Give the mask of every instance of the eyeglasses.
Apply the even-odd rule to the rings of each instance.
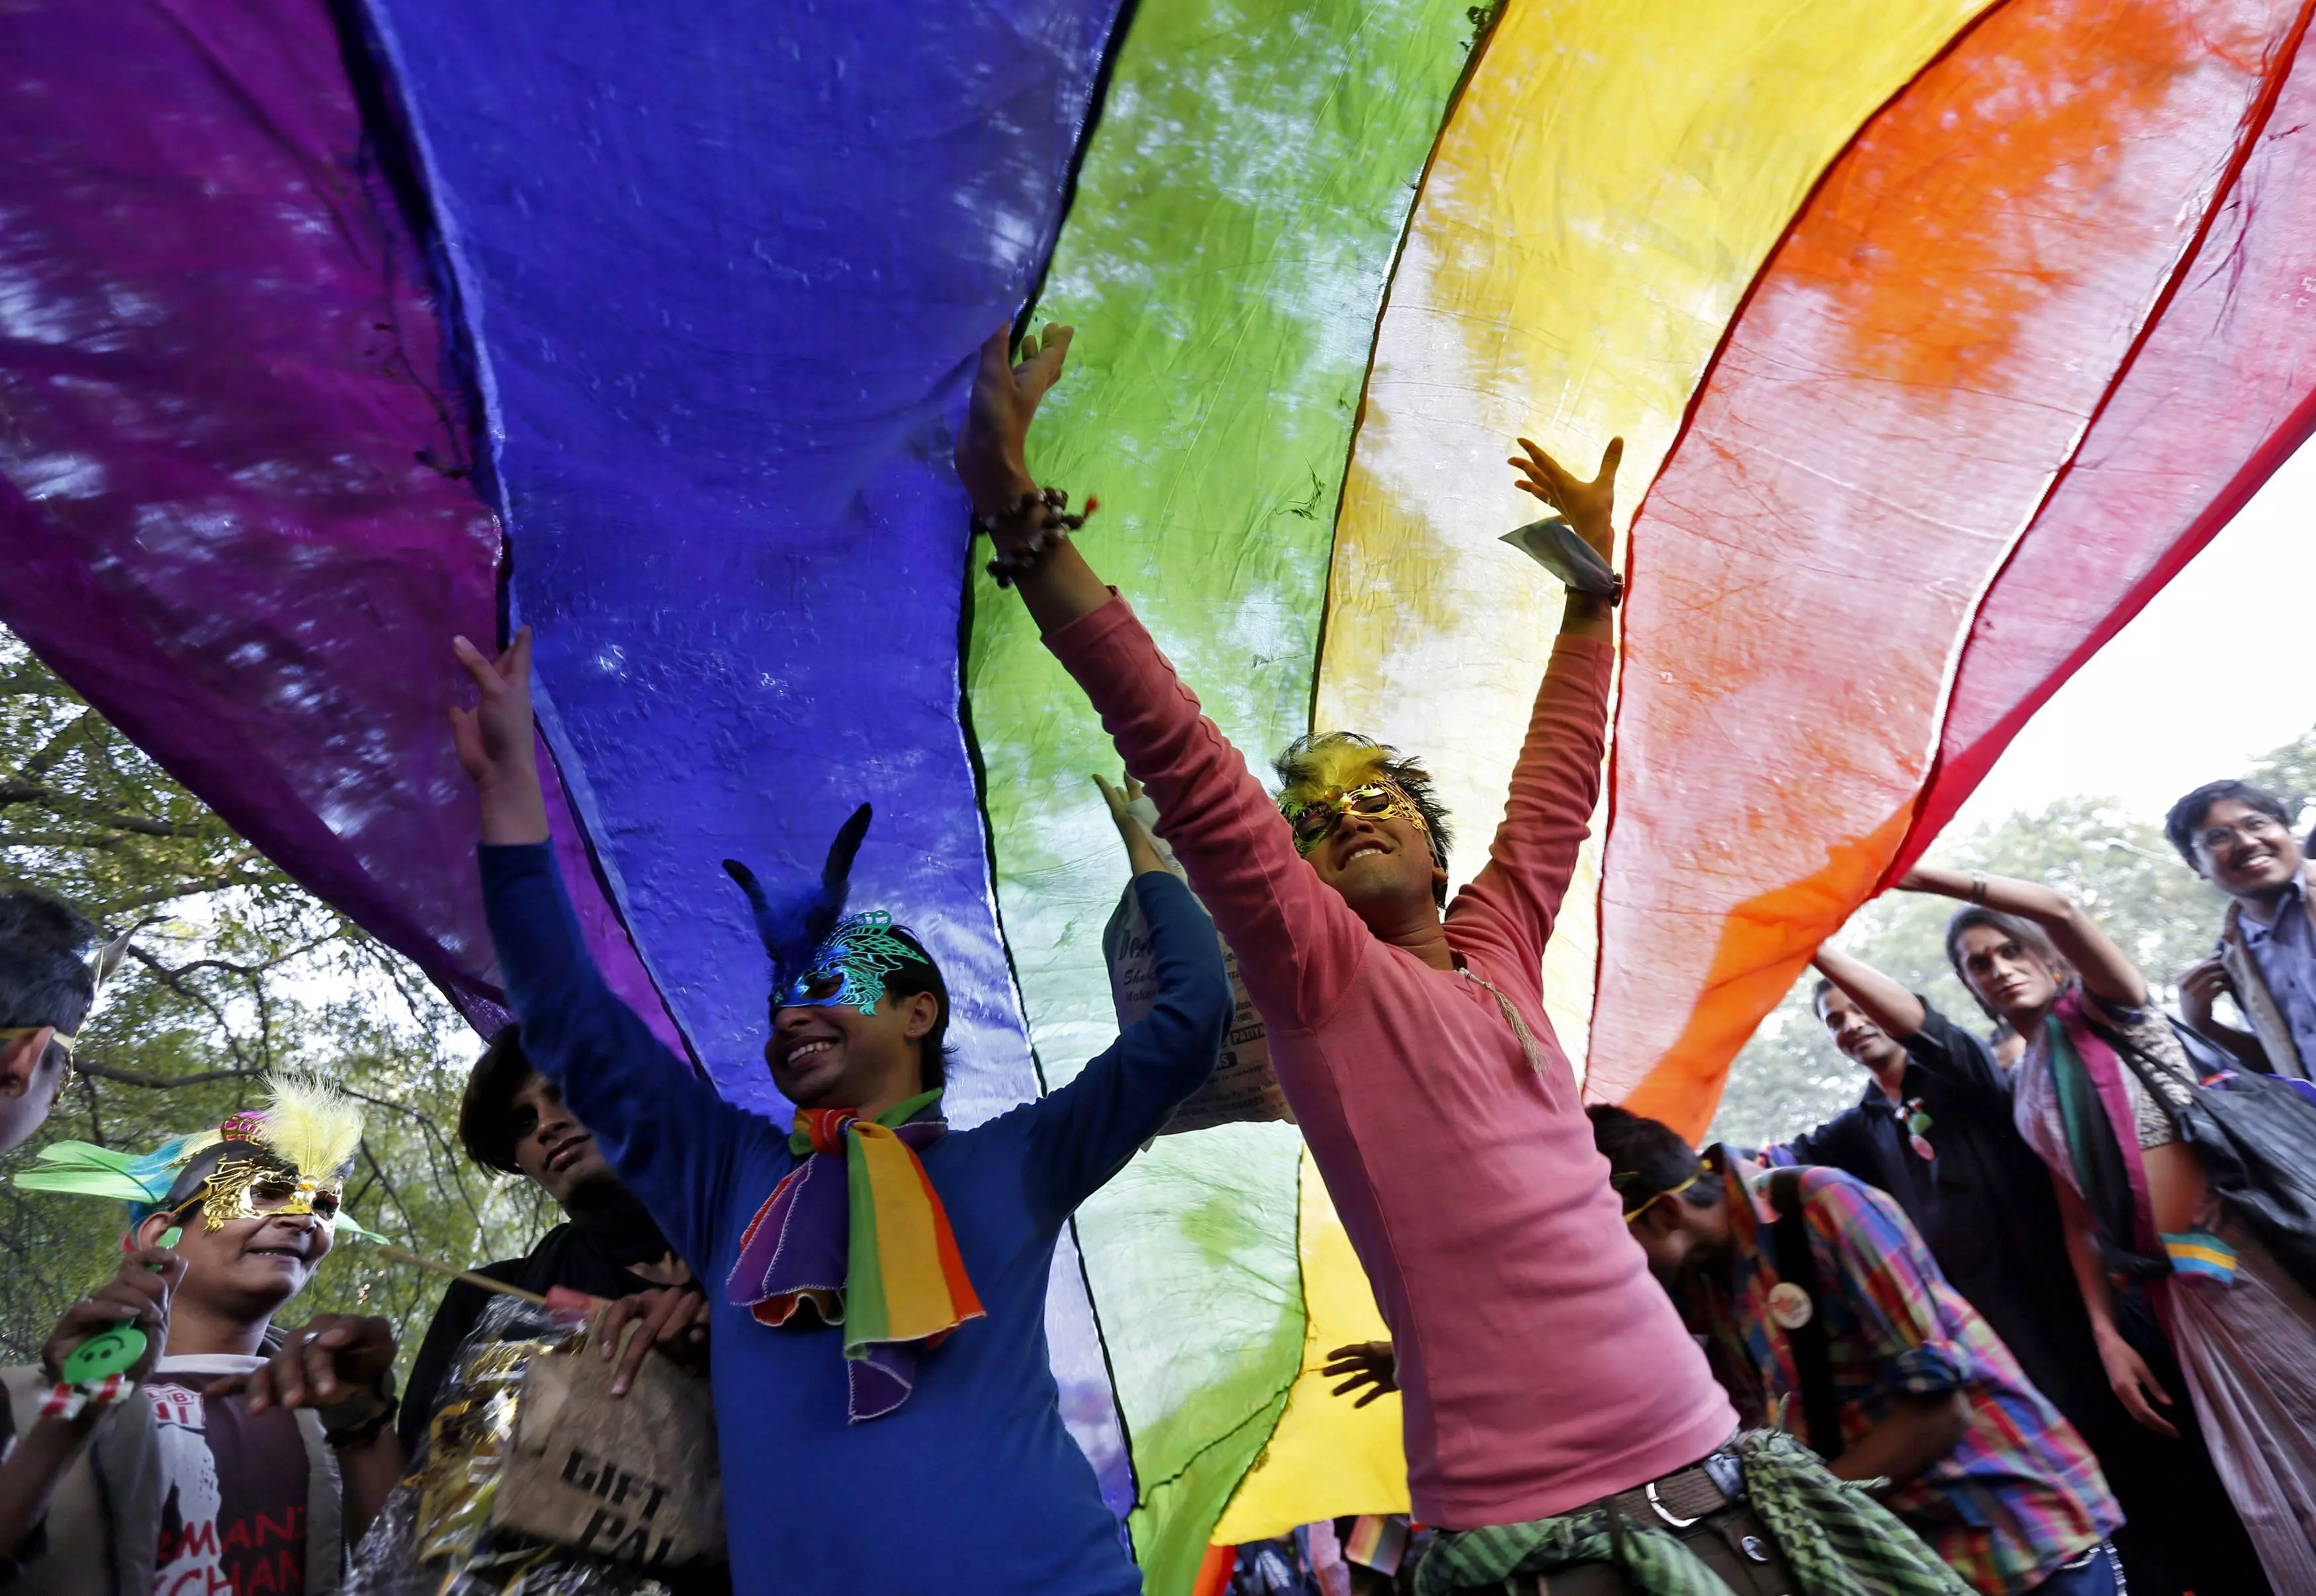
[[[1347,815],[1378,820],[1396,816],[1428,832],[1428,825],[1418,806],[1394,783],[1378,781],[1330,793],[1305,801],[1287,816],[1297,851],[1306,854],[1334,833]]]
[[[2198,833],[2196,840],[2198,846],[2214,853],[2240,836],[2246,842],[2258,842],[2272,838],[2285,830],[2280,822],[2267,815],[2251,815],[2233,824],[2212,825]]]
[[[1697,1183],[1704,1172],[1699,1170],[1676,1186],[1659,1191],[1642,1201],[1638,1206],[1624,1210],[1624,1219],[1629,1225],[1658,1203],[1684,1193]],[[1637,1174],[1628,1174],[1624,1178],[1626,1183],[1637,1179]],[[1618,1186],[1617,1179],[1612,1175],[1611,1187]]]
[[[76,1034],[68,1035],[57,1030],[51,1038],[51,1044],[61,1048],[64,1056],[64,1084],[69,1084],[75,1074],[75,1049],[79,1039]],[[42,1030],[55,1030],[54,1027],[0,1027],[0,1040],[37,1035]]]

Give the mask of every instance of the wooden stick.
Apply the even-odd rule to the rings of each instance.
[[[399,1262],[452,1278],[489,1292],[511,1296],[538,1306],[548,1306],[545,1297],[478,1273],[464,1271],[387,1243],[370,1243],[372,1249]]]

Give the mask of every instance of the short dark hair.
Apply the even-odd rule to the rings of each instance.
[[[52,1027],[60,1037],[75,1037],[85,1023],[94,1004],[96,985],[85,952],[101,935],[92,923],[54,897],[31,889],[0,894],[0,1028],[31,1030]]]
[[[510,1107],[512,1098],[536,1072],[522,1047],[519,1024],[511,1022],[494,1033],[472,1069],[461,1099],[457,1125],[459,1138],[471,1158],[485,1168],[511,1175],[522,1172],[515,1155],[516,1137],[512,1134]]]
[[[1355,733],[1339,731],[1311,734],[1296,738],[1274,760],[1274,771],[1285,787],[1314,783],[1330,762],[1328,756],[1348,749],[1373,752],[1375,769],[1402,789],[1423,817],[1435,868],[1445,872],[1452,840],[1449,816],[1438,798],[1431,777],[1419,760],[1401,754],[1396,748]],[[1447,883],[1435,879],[1432,891],[1438,906],[1446,907]]]
[[[917,960],[905,961],[883,974],[886,992],[904,995],[929,993],[936,998],[938,1008],[932,1026],[920,1041],[921,1090],[929,1091],[945,1087],[949,1050],[945,1039],[951,1017],[951,1002],[944,976],[917,934],[910,928],[895,925],[891,928],[892,936],[920,956]]]
[[[1725,1187],[1718,1174],[1706,1168],[1699,1155],[1670,1127],[1613,1104],[1594,1104],[1588,1109],[1597,1149],[1610,1162],[1610,1182],[1629,1214],[1658,1198],[1676,1190],[1693,1206],[1709,1207],[1722,1198]]]
[[[1949,920],[1945,937],[1946,953],[1956,978],[1990,1019],[2001,1020],[2000,1013],[1980,997],[1964,975],[1961,939],[1967,930],[1980,926],[1988,927],[2014,941],[2045,965],[2062,986],[2074,977],[2072,967],[2057,948],[2043,927],[2033,921],[1974,904],[1960,909]]]
[[[2195,851],[2196,832],[2201,827],[2211,807],[2221,799],[2232,799],[2258,813],[2267,816],[2288,829],[2294,819],[2282,798],[2265,789],[2242,780],[2222,780],[2198,786],[2176,801],[2167,814],[2163,827],[2168,839],[2191,867],[2199,869]]]
[[[1833,982],[1829,978],[1821,976],[1814,984],[1812,994],[1812,1007],[1822,1018],[1822,1006],[1825,999],[1835,989]]]

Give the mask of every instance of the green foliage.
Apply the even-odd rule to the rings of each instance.
[[[2210,953],[2226,899],[2192,873],[2162,834],[2160,814],[2138,816],[2111,798],[2062,799],[2036,814],[2018,813],[1964,837],[1942,839],[1926,862],[2040,880],[2076,899],[2135,960],[2160,1000],[2170,1003],[2178,973]],[[1865,1084],[1861,1072],[1831,1047],[1813,1010],[1815,971],[1808,971],[1765,1021],[1736,1060],[1712,1135],[1742,1144],[1777,1139],[1813,1126],[1857,1100]],[[1943,929],[1956,905],[1946,898],[1893,892],[1864,906],[1833,944],[1909,985],[1957,1022],[1991,1029],[1946,965]],[[2255,762],[2244,777],[2294,799],[2316,792],[2316,730]]]
[[[71,1137],[137,1151],[257,1102],[267,1071],[298,1067],[319,1074],[364,1103],[368,1133],[345,1200],[363,1224],[417,1253],[461,1266],[522,1253],[549,1220],[535,1189],[477,1171],[448,1137],[477,1040],[413,967],[293,883],[67,689],[13,638],[0,631],[0,889],[33,886],[62,898],[111,932],[142,927],[78,1048],[78,1071],[43,1131],[0,1167],[19,1168],[44,1141]],[[112,1272],[126,1211],[89,1199],[23,1192],[0,1186],[0,1245],[9,1285],[0,1302],[0,1362],[32,1360],[63,1308]],[[283,1321],[326,1310],[383,1314],[396,1324],[406,1364],[441,1294],[441,1280],[343,1240]]]

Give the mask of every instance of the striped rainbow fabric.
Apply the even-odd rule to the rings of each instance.
[[[2316,424],[2316,67],[2306,0],[1053,0],[624,8],[604,0],[25,0],[0,18],[13,183],[0,242],[0,620],[294,876],[414,959],[485,1026],[499,1016],[463,791],[439,716],[458,688],[446,639],[532,621],[557,836],[593,947],[622,992],[735,1100],[785,1118],[762,1068],[759,966],[717,859],[816,851],[862,798],[888,816],[855,875],[923,931],[957,996],[949,1114],[967,1126],[1071,1078],[1115,1030],[1099,938],[1124,869],[1083,777],[1112,756],[1012,599],[977,575],[946,451],[977,343],[1022,310],[1077,325],[1076,361],[1032,441],[1038,475],[1107,505],[1084,538],[1233,739],[1260,754],[1315,727],[1358,729],[1424,753],[1477,861],[1552,635],[1558,593],[1496,536],[1526,517],[1500,460],[1517,432],[1587,465],[1620,433],[1630,577],[1607,806],[1545,968],[1554,1021],[1593,1092],[1702,1128],[1733,1053],[1825,934],[1924,849],[2038,704],[2188,560]],[[1316,1378],[1324,1351],[1383,1327],[1294,1128],[1264,1122],[1162,1137],[1082,1210],[1055,1279],[1056,1372],[1156,1593],[1188,1591],[1211,1544],[1406,1504],[1394,1400],[1351,1410]]]
[[[891,1129],[874,1121],[849,1119],[842,1128],[851,1225],[843,1323],[846,1356],[858,1359],[871,1344],[922,1341],[932,1347],[964,1321],[984,1316],[984,1311],[966,1273],[946,1213],[915,1153]]]

